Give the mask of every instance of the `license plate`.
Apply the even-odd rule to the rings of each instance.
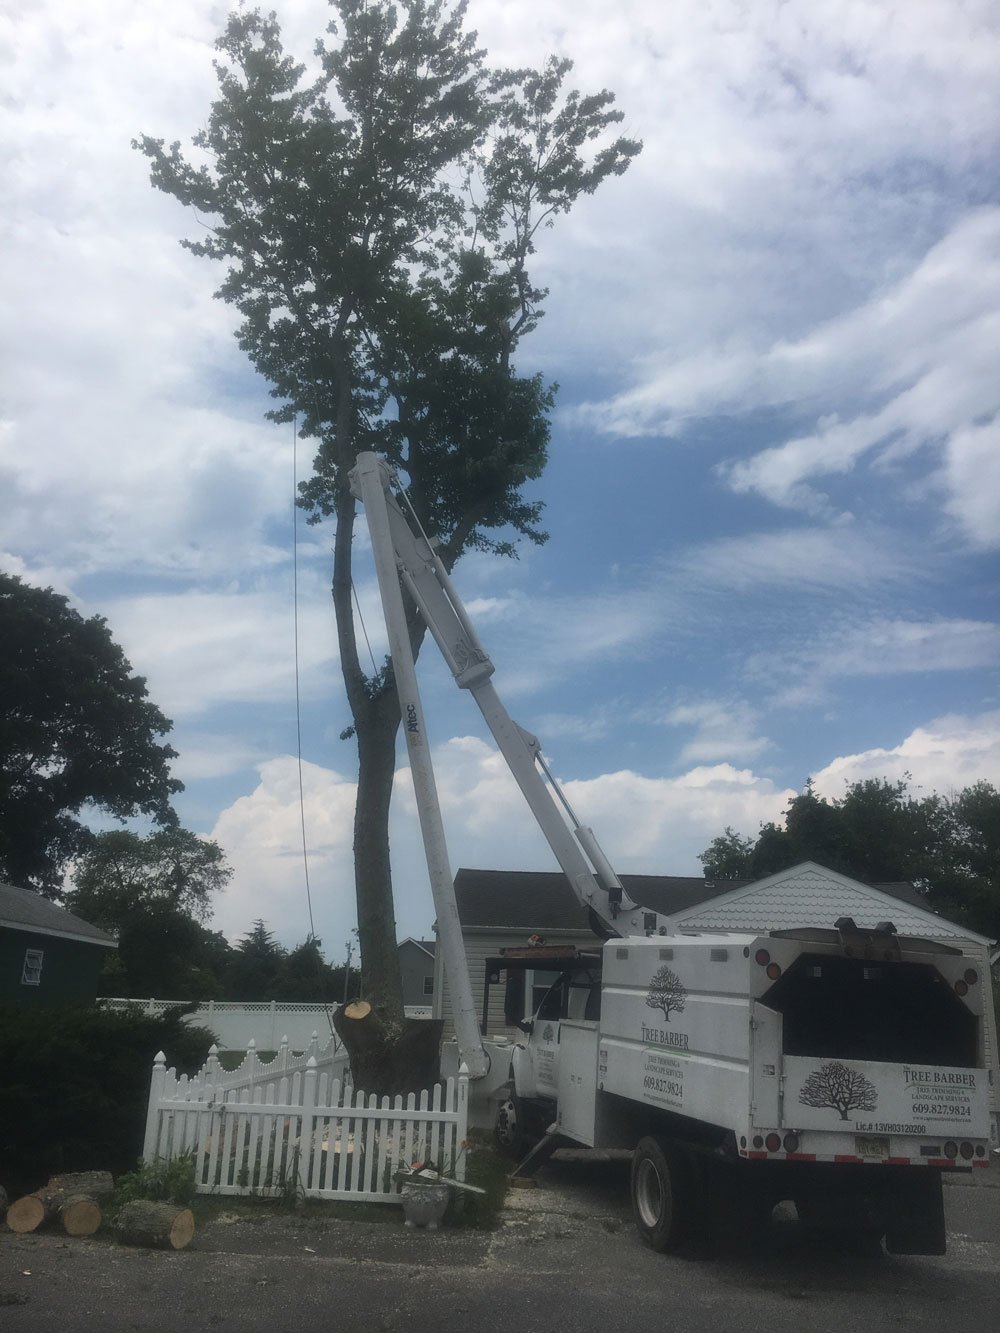
[[[889,1141],[884,1138],[861,1136],[856,1136],[855,1143],[856,1154],[861,1157],[873,1159],[882,1159],[889,1157]]]

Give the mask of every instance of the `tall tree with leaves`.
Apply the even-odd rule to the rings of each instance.
[[[183,785],[170,776],[169,765],[177,753],[160,739],[173,725],[148,698],[144,679],[136,675],[102,617],[83,618],[61,594],[29,585],[17,577],[0,572],[0,878],[55,898],[60,891],[67,862],[89,845],[92,835],[80,815],[88,806],[123,819],[143,812],[165,827],[177,822],[170,801]]]
[[[314,477],[302,489],[314,519],[333,516],[336,526],[332,589],[343,675],[359,757],[355,850],[359,929],[366,988],[389,1024],[402,1018],[388,845],[388,815],[399,715],[390,668],[365,670],[356,643],[351,597],[355,507],[347,476],[360,450],[376,450],[394,465],[448,570],[468,547],[513,555],[519,538],[541,543],[540,504],[523,493],[546,462],[553,387],[518,371],[513,358],[521,340],[537,325],[546,293],[531,282],[530,266],[538,233],[609,177],[624,172],[641,145],[608,133],[621,118],[608,91],[585,96],[564,86],[571,62],[551,58],[541,70],[491,70],[464,24],[466,4],[438,0],[331,0],[334,19],[310,76],[284,52],[275,18],[244,11],[232,15],[218,45],[220,95],[196,140],[197,164],[160,140],[144,137],[136,144],[152,162],[152,182],[209,220],[210,232],[185,245],[227,266],[219,294],[241,312],[240,345],[272,386],[277,422],[300,418],[302,432],[319,440]],[[425,630],[409,604],[411,643],[417,652]]]

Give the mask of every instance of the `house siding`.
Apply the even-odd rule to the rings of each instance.
[[[424,977],[435,975],[435,960],[433,954],[429,953],[414,940],[404,940],[398,947],[404,1006],[425,1007],[432,1005],[432,997],[424,993]]]
[[[506,947],[524,948],[526,939],[525,929],[507,931],[496,929],[486,931],[464,930],[463,934],[473,998],[481,1027],[485,977],[486,958],[498,955]],[[455,1037],[450,992],[444,972],[440,948],[436,962],[434,1016],[444,1018],[444,1033],[446,1038]],[[503,986],[491,986],[487,1036],[505,1036],[512,1039],[523,1035],[518,1029],[505,1025],[503,1017]],[[574,931],[558,932],[547,931],[545,937],[546,945],[573,945],[586,948],[599,947],[599,941],[588,931]]]
[[[0,1003],[27,1008],[43,1008],[71,1004],[91,1004],[96,997],[99,972],[107,951],[104,947],[44,934],[6,927],[0,929]],[[42,951],[43,961],[38,985],[26,985],[21,982],[27,950]]]

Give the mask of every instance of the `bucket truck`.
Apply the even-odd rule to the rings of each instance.
[[[632,1206],[639,1234],[653,1249],[672,1250],[710,1229],[722,1214],[764,1215],[778,1201],[793,1200],[801,1217],[820,1227],[884,1237],[894,1253],[944,1253],[942,1172],[988,1167],[990,1159],[990,1082],[983,1011],[991,1001],[990,978],[960,947],[898,935],[888,921],[869,931],[842,917],[827,928],[807,927],[756,934],[679,933],[669,919],[630,900],[591,831],[580,823],[545,763],[537,739],[513,722],[492,685],[493,668],[446,570],[380,458],[363,452],[351,474],[351,490],[365,505],[452,1002],[458,1049],[474,1080],[505,1084],[497,1133],[513,1143],[533,1121],[552,1143],[632,1151]],[[526,1041],[513,1047],[483,1040],[474,1004],[400,587],[408,589],[458,686],[471,694],[593,928],[593,949],[508,950],[487,963],[486,1026],[489,985],[504,981],[506,1020],[524,1030]],[[540,963],[560,973],[532,1019],[523,1020],[523,971]]]

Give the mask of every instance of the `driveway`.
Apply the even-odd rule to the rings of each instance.
[[[639,1242],[630,1223],[626,1163],[557,1160],[545,1167],[538,1189],[512,1192],[500,1226],[490,1233],[449,1229],[434,1233],[406,1231],[399,1221],[349,1222],[320,1216],[235,1210],[202,1227],[190,1248],[178,1254],[129,1249],[101,1239],[71,1241],[54,1233],[0,1237],[0,1323],[6,1333],[58,1329],[72,1333],[222,1329],[299,1333],[429,1329],[527,1333],[690,1330],[803,1330],[816,1333],[912,1326],[927,1330],[995,1327],[1000,1294],[1000,1171],[985,1173],[972,1184],[948,1183],[949,1254],[942,1258],[861,1257],[818,1249],[791,1223],[779,1223],[742,1248],[709,1258],[655,1256]]]

